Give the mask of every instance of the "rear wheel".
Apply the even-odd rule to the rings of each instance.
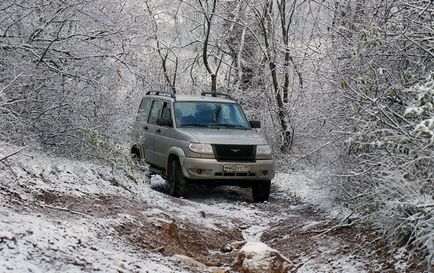
[[[140,165],[141,159],[139,150],[136,148],[132,148],[131,151],[131,158],[134,163],[138,165]]]
[[[183,174],[182,171],[179,161],[175,159],[171,161],[170,166],[170,173],[168,177],[169,187],[169,194],[175,197],[181,197],[185,195],[186,179]]]
[[[261,202],[268,201],[270,193],[271,183],[270,179],[266,181],[258,181],[253,183],[252,186],[252,193],[253,201],[256,202]]]

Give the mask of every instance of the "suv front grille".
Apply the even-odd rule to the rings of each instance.
[[[254,162],[256,155],[256,145],[228,145],[214,144],[213,147],[216,159],[219,161],[228,161],[249,162]]]

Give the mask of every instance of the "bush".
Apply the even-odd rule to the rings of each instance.
[[[378,129],[373,132],[360,133],[347,141],[349,151],[357,157],[353,164],[358,166],[357,175],[353,176],[345,185],[346,189],[359,197],[350,201],[351,206],[367,217],[369,223],[385,235],[397,246],[404,246],[416,250],[421,250],[427,254],[427,262],[432,264],[434,251],[434,151],[433,147],[434,141],[434,111],[432,106],[434,102],[434,79],[431,74],[424,83],[415,85],[404,92],[407,96],[408,104],[395,130],[386,128],[382,130]],[[388,114],[392,115],[392,111],[388,109],[382,109]]]

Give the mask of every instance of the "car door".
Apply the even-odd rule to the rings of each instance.
[[[147,155],[147,159],[149,163],[161,167],[157,162],[157,156],[155,142],[155,136],[157,132],[158,128],[157,123],[158,118],[161,116],[161,112],[163,107],[163,101],[158,99],[153,99],[150,109],[149,115],[145,129],[148,136],[146,140],[145,147],[145,152]]]
[[[139,147],[141,154],[145,156],[145,161],[146,159],[146,154],[144,149],[144,145],[149,136],[148,135],[147,130],[145,130],[146,125],[150,107],[151,103],[151,99],[149,98],[143,98],[139,107],[138,113],[137,114],[136,119],[134,122],[132,135],[135,145],[136,143]]]
[[[159,126],[157,123],[155,131],[156,131],[154,140],[156,163],[159,167],[166,168],[167,163],[169,150],[172,142],[173,132],[173,123],[174,125],[171,103],[168,101],[164,101],[160,117],[164,119],[170,119],[172,122],[172,126]]]

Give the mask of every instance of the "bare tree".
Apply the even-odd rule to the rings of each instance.
[[[153,10],[148,1],[146,1],[145,4],[151,21],[153,25],[154,39],[156,43],[156,49],[161,60],[161,64],[163,72],[164,78],[169,86],[173,93],[176,93],[176,82],[178,70],[179,59],[175,52],[170,44],[166,46],[166,42],[161,40],[159,36],[159,28],[156,17]],[[172,62],[174,66],[172,74],[169,71],[169,66],[168,62]]]
[[[264,53],[271,76],[274,93],[274,97],[277,107],[277,113],[281,129],[281,133],[282,143],[280,147],[281,151],[287,152],[292,145],[294,129],[291,128],[289,119],[285,107],[285,103],[288,103],[289,83],[289,68],[291,59],[289,40],[289,30],[296,7],[297,1],[293,1],[289,11],[290,16],[287,19],[287,4],[286,0],[277,1],[278,13],[276,17],[273,0],[268,0],[259,8],[252,4],[251,7],[257,17],[260,27],[264,43]],[[284,58],[282,75],[280,76],[277,60],[278,56],[279,41],[276,35],[275,21],[277,17],[280,22],[282,45],[284,49]],[[283,78],[283,85],[281,82],[280,77]],[[300,83],[302,86],[302,79]]]
[[[217,0],[197,0],[202,12],[205,24],[204,25],[204,30],[205,36],[203,42],[202,55],[202,59],[205,67],[208,73],[211,78],[211,91],[216,93],[217,87],[217,76],[223,60],[223,56],[220,57],[216,66],[213,70],[211,67],[209,61],[209,51],[211,31],[213,26],[213,19],[215,15],[217,6]],[[211,1],[211,4],[208,2]]]

